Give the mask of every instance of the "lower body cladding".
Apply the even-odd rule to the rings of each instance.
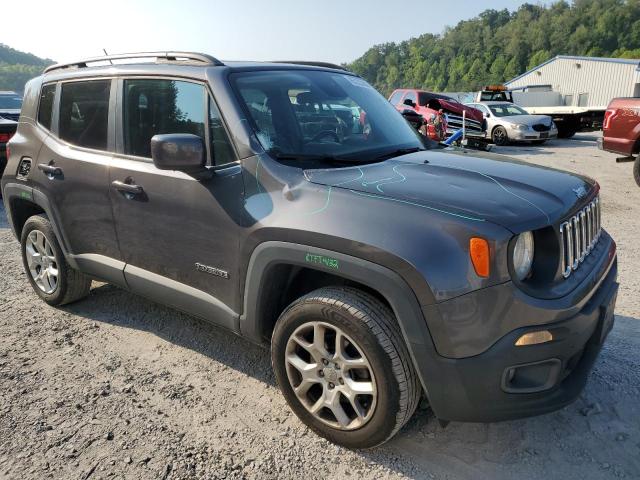
[[[551,412],[572,403],[582,391],[605,338],[613,326],[615,303],[618,289],[617,276],[617,262],[614,256],[601,280],[581,302],[577,312],[574,306],[558,311],[546,311],[537,300],[530,298],[531,303],[528,307],[524,296],[514,296],[513,303],[520,304],[514,309],[525,316],[517,321],[531,324],[512,330],[480,353],[462,358],[447,358],[438,353],[429,352],[415,343],[411,344],[417,367],[424,382],[432,409],[440,420],[475,422],[492,422],[526,417]],[[553,339],[544,343],[516,346],[517,342],[524,334],[548,331]],[[507,323],[507,319],[498,316],[512,309],[489,308],[487,321]],[[435,305],[425,308],[426,319],[437,315]],[[545,317],[564,318],[550,323],[540,323]],[[517,289],[509,283],[490,288]],[[448,302],[461,301],[463,297]],[[472,331],[477,329],[469,325]]]

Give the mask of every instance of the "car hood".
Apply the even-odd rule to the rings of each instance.
[[[490,221],[505,227],[515,233],[539,228],[556,223],[592,195],[593,190],[599,188],[595,181],[562,171],[530,165],[505,156],[454,149],[419,152],[399,157],[380,163],[343,168],[305,170],[305,179],[311,183],[346,189],[363,196],[380,198],[404,204],[414,205],[472,220]]]
[[[498,117],[498,121],[501,121],[514,124],[523,124],[531,126],[538,124],[550,125],[551,121],[551,117],[544,115],[513,115],[515,116]]]

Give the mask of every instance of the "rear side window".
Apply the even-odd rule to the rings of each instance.
[[[205,138],[205,91],[202,85],[189,82],[157,79],[124,80],[124,153],[140,157],[151,158],[150,140],[156,134],[190,133]]]
[[[56,85],[54,84],[49,84],[42,87],[39,103],[38,114],[38,123],[48,130],[51,130],[52,116]]]
[[[111,80],[63,83],[61,92],[59,126],[59,134],[60,138],[74,145],[94,149],[107,150],[109,101]]]

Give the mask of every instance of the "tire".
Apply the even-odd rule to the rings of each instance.
[[[495,145],[500,146],[504,146],[509,144],[509,139],[508,134],[505,128],[501,126],[498,126],[493,129],[492,134],[492,140]]]
[[[636,183],[640,188],[640,155],[638,155],[634,163],[633,172],[634,178],[636,182]]]
[[[332,442],[348,448],[372,448],[389,440],[411,418],[418,404],[422,391],[407,349],[393,314],[387,306],[371,295],[353,288],[324,287],[306,295],[292,303],[278,319],[272,337],[272,364],[279,387],[292,410],[311,430]],[[346,415],[335,415],[329,407],[313,408],[333,394]],[[303,386],[302,370],[311,378],[312,387],[299,389],[303,394],[299,397],[293,389]],[[356,392],[374,392],[356,396],[359,415],[345,395]],[[321,337],[324,354],[310,353],[315,347],[313,340]],[[335,345],[339,334],[344,338],[340,355]],[[307,368],[301,370],[298,362],[304,356]],[[325,356],[328,364],[324,365],[318,356]],[[366,367],[350,367],[355,362]],[[289,359],[293,357],[298,368]],[[338,425],[340,416],[344,421]],[[341,364],[341,358],[348,359]]]
[[[35,292],[48,304],[54,306],[60,306],[80,300],[88,295],[92,281],[85,275],[69,266],[60,247],[52,227],[46,216],[42,215],[29,217],[22,230],[21,239],[21,253],[26,274]],[[37,260],[38,255],[41,260]],[[57,272],[56,276],[52,272]]]

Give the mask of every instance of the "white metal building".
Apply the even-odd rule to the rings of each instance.
[[[612,99],[618,97],[640,97],[640,60],[573,56],[558,56],[505,83],[509,89],[522,89],[527,92],[527,103],[531,106],[556,105],[582,107],[593,109],[604,110]],[[518,102],[515,94],[513,99]]]

